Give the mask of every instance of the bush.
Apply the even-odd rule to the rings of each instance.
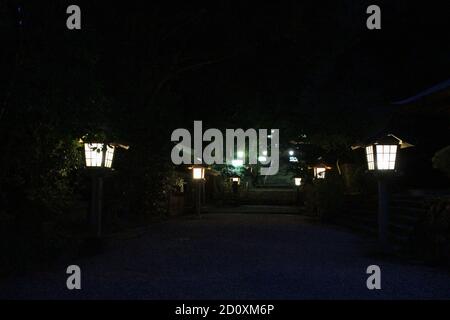
[[[448,176],[446,177],[450,177],[450,146],[448,146],[444,148],[435,153],[435,154],[432,160],[433,166],[435,168],[443,172]]]
[[[314,185],[315,184],[307,183],[302,188],[302,189],[304,196],[304,200],[305,212],[310,215],[317,215],[317,208],[318,198],[317,191]]]
[[[305,195],[305,206],[307,212],[316,216],[323,221],[331,221],[338,215],[342,207],[344,199],[344,184],[342,179],[335,171],[328,171],[326,179],[318,179],[313,182],[313,184],[306,185],[304,189]]]
[[[450,265],[450,199],[435,199],[430,205],[426,215],[420,221],[412,240],[415,249],[420,256],[430,262],[442,264]]]

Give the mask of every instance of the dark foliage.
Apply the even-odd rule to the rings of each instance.
[[[192,126],[192,120],[203,120],[205,126],[220,128],[281,128],[282,144],[306,135],[305,145],[312,143],[348,162],[358,162],[347,146],[377,126],[380,117],[386,118],[390,112],[379,107],[424,85],[425,78],[435,82],[442,79],[443,64],[448,65],[446,41],[435,42],[428,37],[430,27],[425,27],[427,21],[416,19],[423,10],[403,0],[386,6],[385,25],[390,32],[370,33],[365,29],[365,9],[370,2],[333,1],[326,8],[301,1],[287,1],[282,4],[261,4],[257,8],[249,3],[216,1],[205,4],[187,2],[172,4],[147,1],[147,6],[131,3],[115,5],[94,1],[80,3],[82,10],[82,31],[68,31],[65,26],[67,1],[42,2],[2,1],[0,5],[1,70],[0,77],[0,135],[3,139],[0,159],[0,218],[2,229],[0,243],[9,244],[2,248],[20,258],[48,247],[51,255],[67,244],[68,229],[82,226],[87,210],[90,184],[83,168],[82,150],[78,140],[87,134],[104,136],[130,144],[129,151],[118,150],[114,164],[115,170],[105,189],[105,208],[112,224],[129,215],[163,215],[167,208],[167,197],[174,184],[173,167],[169,159],[171,147],[170,134],[175,128]],[[430,51],[439,54],[431,62],[413,70],[425,76],[417,77],[410,66],[418,59],[428,60]],[[440,29],[443,19],[434,19],[430,30]]]

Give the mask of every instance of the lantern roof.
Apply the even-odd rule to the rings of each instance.
[[[186,165],[179,168],[184,168],[180,170],[185,170],[189,171],[193,169],[194,167],[198,168],[200,167],[205,169],[205,174],[207,174],[213,176],[218,176],[222,174],[217,170],[215,169],[210,165],[204,164],[194,164],[192,165]],[[178,167],[180,166],[176,166],[174,167]]]
[[[332,167],[324,163],[320,163],[310,166],[308,166],[308,169],[321,168],[325,168],[327,170],[331,170],[332,168]]]
[[[80,138],[78,142],[81,143],[104,143],[110,146],[116,147],[117,148],[121,148],[127,150],[131,147],[130,146],[122,142],[115,142],[103,141],[92,139],[88,139],[90,138],[82,137],[84,138]]]
[[[397,145],[402,149],[415,146],[390,133],[388,134],[371,137],[360,143],[351,146],[351,149],[354,150],[359,148],[363,148],[371,144]]]
[[[327,161],[322,157],[320,157],[316,159],[316,161],[311,162],[308,166],[309,169],[318,168],[324,168],[328,170],[332,169],[332,167],[329,161]]]

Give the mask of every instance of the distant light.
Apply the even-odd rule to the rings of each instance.
[[[298,162],[298,158],[294,156],[290,156],[292,157],[289,157],[289,161],[292,162]]]
[[[243,166],[244,163],[242,159],[235,159],[233,160],[232,161],[232,166],[237,167]]]
[[[272,135],[269,135],[267,136],[269,140],[270,139],[272,138]]]
[[[289,155],[292,156],[294,155],[294,151],[293,150],[289,150]]]
[[[268,156],[266,155],[268,154],[266,150],[264,150],[263,152],[262,150],[262,155],[264,156]]]
[[[297,178],[294,178],[294,181],[296,186],[300,186],[301,184],[301,180],[303,180],[299,177],[295,177]]]
[[[193,167],[192,171],[193,173],[193,179],[196,180],[204,179],[205,169],[202,167]]]
[[[324,167],[314,167],[314,177],[318,179],[323,179],[325,178],[326,168]]]
[[[231,180],[233,183],[237,183],[239,186],[240,182],[240,177],[232,177]]]
[[[237,151],[237,157],[241,159],[244,158],[244,152],[242,151]]]
[[[266,162],[267,161],[267,157],[265,156],[259,156],[258,159],[259,162]]]

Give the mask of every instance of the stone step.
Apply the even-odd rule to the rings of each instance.
[[[419,219],[417,216],[410,215],[406,214],[399,213],[395,213],[390,216],[390,219],[397,222],[407,224],[416,224]]]
[[[424,206],[424,202],[423,199],[407,198],[401,198],[393,197],[390,199],[390,203],[395,205],[404,207],[421,208]]]
[[[250,213],[248,214],[254,213],[259,214],[263,213],[278,214],[298,214],[302,211],[300,207],[275,205],[270,206],[264,205],[236,205],[234,206],[205,206],[202,211],[205,213],[218,213],[222,214],[225,213]]]
[[[357,209],[351,208],[345,209],[347,208],[343,208],[341,212],[344,215],[359,217],[376,217],[377,213],[377,211],[375,210],[370,210],[358,208]]]
[[[279,205],[291,205],[295,204],[296,200],[296,195],[295,191],[291,188],[281,188],[253,189],[253,188],[247,191],[241,192],[240,197],[241,203],[246,204],[259,204],[272,205],[270,204]]]
[[[389,238],[392,243],[400,248],[406,244],[413,233],[417,223],[422,216],[426,214],[427,210],[424,204],[423,198],[406,195],[393,195],[390,200],[389,213]],[[370,197],[366,198],[359,196],[357,197],[346,198],[342,210],[344,214],[338,221],[338,223],[350,229],[364,233],[368,235],[377,236],[378,230],[377,216],[378,212],[378,201],[377,197]]]
[[[395,223],[396,222],[390,222],[389,225],[389,229],[390,233],[397,235],[408,235],[412,233],[414,231],[415,227],[416,226],[411,225]]]
[[[409,240],[409,235],[403,235],[390,233],[389,236],[390,243],[391,242],[395,244],[399,244],[402,245],[408,242]],[[402,246],[398,247],[401,248],[401,247]]]
[[[239,203],[247,205],[294,205],[295,203],[295,201],[294,200],[284,199],[267,199],[263,200],[241,199]]]
[[[390,206],[389,209],[391,214],[395,216],[396,215],[400,215],[412,217],[416,218],[420,218],[422,216],[426,214],[427,210],[423,208],[411,208],[394,206]]]

